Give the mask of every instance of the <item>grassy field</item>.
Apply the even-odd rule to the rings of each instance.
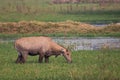
[[[66,34],[62,33],[52,34],[41,34],[37,33],[39,34],[35,33],[37,34],[0,34],[0,39],[5,40],[3,39],[8,40],[13,40],[17,38],[25,37],[38,36],[42,36],[55,37],[92,37],[90,38],[95,37],[116,37],[120,38],[120,33],[114,33],[100,34]]]
[[[13,43],[0,43],[0,80],[119,80],[120,78],[120,50],[107,50],[89,51],[73,51],[72,53],[72,57],[73,63],[70,64],[66,63],[65,59],[61,56],[57,57],[59,58],[51,57],[50,58],[50,63],[45,63],[39,64],[38,61],[38,56],[34,57],[31,57],[29,56],[26,63],[24,64],[15,64],[15,61],[17,57],[17,53],[14,48],[13,45]]]
[[[51,21],[56,22],[61,21],[72,20],[84,22],[95,23],[108,23],[119,22],[120,20],[120,8],[119,3],[109,3],[102,5],[101,5],[98,3],[88,3],[70,4],[54,4],[49,0],[16,0],[0,0],[0,21],[3,22],[17,22],[23,20],[32,21],[30,20],[44,21],[46,22]]]

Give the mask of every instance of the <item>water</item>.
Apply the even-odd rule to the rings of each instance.
[[[108,25],[108,23],[97,23],[99,24],[92,23],[94,24],[90,24],[97,27],[103,27]]]
[[[104,37],[90,38],[83,37],[79,37],[77,38],[74,37],[70,38],[54,38],[54,42],[55,41],[60,44],[66,47],[68,47],[72,50],[93,50],[108,49],[120,49],[120,38],[116,38]]]
[[[99,27],[103,27],[108,25],[106,24],[91,24],[94,26]]]
[[[120,38],[105,37],[97,37],[93,38],[85,37],[53,37],[53,40],[59,44],[64,46],[65,47],[69,48],[69,49],[77,51],[78,50],[93,50],[108,49],[120,49]],[[13,41],[15,40],[13,39],[0,39],[0,43],[14,42]]]

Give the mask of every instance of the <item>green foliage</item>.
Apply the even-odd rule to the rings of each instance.
[[[34,57],[29,56],[26,63],[24,64],[16,64],[15,61],[17,57],[17,53],[14,48],[13,43],[0,43],[0,80],[119,80],[120,78],[120,57],[120,50],[109,50],[91,51],[73,51],[72,53],[72,57],[73,63],[70,64],[66,63],[65,59],[61,56],[57,57],[58,58],[52,57],[50,57],[50,62],[48,63],[38,63],[38,56],[34,56]]]

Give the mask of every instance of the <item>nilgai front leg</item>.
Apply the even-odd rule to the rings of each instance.
[[[45,57],[45,62],[48,63],[49,61],[49,56],[45,56],[47,55],[43,56]]]
[[[44,56],[41,52],[39,55],[39,63],[42,63],[43,61]]]

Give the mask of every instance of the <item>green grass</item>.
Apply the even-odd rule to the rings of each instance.
[[[3,39],[7,40],[12,39],[21,38],[19,37],[24,37],[37,36],[42,36],[55,37],[118,37],[119,38],[120,37],[120,33],[107,33],[101,34],[103,33],[95,34],[90,33],[92,34],[88,33],[90,34],[74,34],[70,33],[66,34],[62,33],[50,34],[41,34],[37,33],[35,34],[0,34],[0,38]]]
[[[0,22],[17,22],[23,20],[32,21],[30,20],[47,21],[45,22],[51,21],[55,21],[53,22],[60,21],[73,20],[77,21],[93,23],[106,23],[119,22],[120,20],[120,10],[119,3],[117,4],[111,4],[103,6],[100,6],[99,3],[91,3],[73,4],[53,4],[49,1],[51,0],[35,0],[37,1],[31,0],[0,0],[3,3],[0,3]],[[72,6],[72,10],[71,8]]]
[[[70,64],[66,63],[65,59],[61,56],[57,57],[58,58],[52,57],[50,57],[50,62],[46,64],[46,63],[39,64],[38,61],[38,56],[32,57],[29,56],[26,63],[24,64],[15,64],[15,61],[17,57],[17,53],[14,48],[13,45],[13,43],[0,43],[0,80],[119,80],[120,78],[120,50],[109,50],[91,51],[73,51],[72,53],[72,57],[73,63]]]
[[[25,15],[25,14],[13,12],[14,13],[1,13],[0,17],[0,21],[3,22],[16,22],[24,20],[29,21],[34,20],[38,21],[42,21],[49,22],[49,21],[56,22],[70,20],[83,22],[96,23],[112,23],[119,22],[120,18],[119,20],[120,14],[119,16],[120,12],[120,11],[117,11],[117,14],[116,11],[111,12],[111,14],[106,13],[108,12],[101,11],[103,13],[95,13],[98,11],[92,12],[87,11],[82,13],[81,12],[73,13],[66,13],[68,14],[64,13],[56,13],[58,14],[54,13],[52,13],[46,14],[48,13],[42,14],[36,14],[38,15],[29,14]],[[98,12],[100,12],[99,10]],[[109,12],[111,11],[107,11]]]

